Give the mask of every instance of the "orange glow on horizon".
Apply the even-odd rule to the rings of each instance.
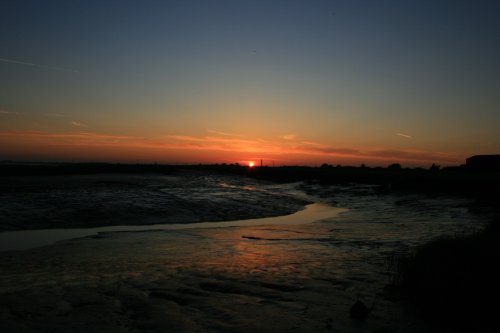
[[[184,135],[169,135],[157,137],[146,137],[123,135],[114,133],[27,131],[0,131],[0,156],[6,160],[18,160],[91,161],[145,163],[153,162],[178,164],[187,163],[232,163],[236,161],[251,168],[256,167],[256,160],[273,161],[273,165],[320,165],[324,163],[335,165],[353,165],[384,166],[394,163],[398,163],[408,166],[428,166],[434,163],[444,165],[457,165],[468,156],[464,153],[446,153],[423,150],[398,149],[390,147],[381,148],[359,147],[338,147],[319,142],[311,141],[288,135],[286,140],[278,138],[253,138],[210,130],[209,135],[188,136]]]

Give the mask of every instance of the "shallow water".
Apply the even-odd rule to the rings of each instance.
[[[0,232],[0,251],[19,250],[25,250],[55,243],[59,241],[90,236],[107,232],[145,231],[174,230],[200,228],[212,228],[235,227],[270,225],[293,225],[311,223],[323,219],[333,217],[346,209],[334,207],[326,204],[316,203],[305,206],[305,209],[293,214],[275,217],[229,221],[171,224],[162,224],[131,226],[115,226],[92,228],[43,229],[39,230],[25,230]]]

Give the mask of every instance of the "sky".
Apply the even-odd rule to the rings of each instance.
[[[0,0],[0,160],[33,161],[88,161],[148,163],[245,163],[263,160],[264,165],[314,165],[327,164],[383,166],[400,162],[403,166],[460,165],[471,155],[500,153],[500,2],[483,0],[470,1],[450,0],[200,0],[156,1]]]

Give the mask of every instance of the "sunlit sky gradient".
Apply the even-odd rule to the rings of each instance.
[[[500,1],[415,0],[357,1],[188,0],[170,1],[45,1],[0,0],[0,160],[147,162],[172,163],[230,163],[264,159],[264,164],[303,164],[384,165],[397,162],[406,166],[459,165],[470,155],[500,153]]]

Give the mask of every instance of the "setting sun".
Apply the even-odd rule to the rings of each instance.
[[[250,168],[254,167],[255,163],[253,161],[249,161],[248,165]]]

